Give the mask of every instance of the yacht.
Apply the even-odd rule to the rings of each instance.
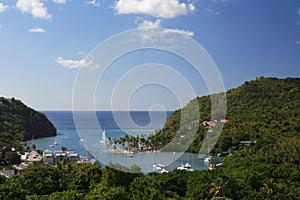
[[[212,156],[206,156],[204,159],[205,164],[206,163],[210,163],[212,158]]]
[[[155,163],[154,162],[153,167],[155,170],[156,171],[157,171],[161,170],[165,168],[165,165],[164,165],[160,163]]]
[[[208,168],[210,171],[211,171],[217,168],[218,167],[224,167],[224,164],[222,163],[216,163],[218,164],[211,163]]]
[[[190,164],[188,163],[184,164],[182,164],[176,169],[180,170],[193,171],[194,171],[194,170]]]
[[[164,165],[160,163],[154,163],[153,166],[154,171],[156,171],[162,173],[168,173],[168,169],[167,171],[165,166],[166,165]]]

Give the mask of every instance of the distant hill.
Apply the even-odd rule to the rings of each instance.
[[[295,141],[300,141],[300,78],[288,78],[284,79],[274,78],[266,78],[262,77],[251,81],[247,81],[239,87],[230,90],[226,92],[227,104],[227,109],[226,118],[230,121],[224,125],[223,130],[218,142],[213,149],[214,153],[232,150],[236,150],[241,148],[240,141],[256,141],[255,148],[259,151],[269,152],[275,149],[280,149],[280,153],[285,153],[285,147],[287,152],[295,147],[295,151],[300,151],[300,145]],[[204,137],[208,130],[201,123],[206,120],[211,120],[211,109],[210,96],[204,96],[196,99],[200,106],[200,113],[199,128],[193,143],[189,147],[188,151],[193,152],[199,152]],[[174,136],[179,126],[180,118],[182,108],[168,118],[163,129],[154,136],[160,138],[160,146],[164,145]],[[196,101],[195,98],[190,104]],[[181,124],[182,127],[188,124]]]
[[[19,100],[13,98],[9,99],[8,98],[0,97],[0,147],[3,146],[9,147],[14,142],[18,142],[22,141],[29,140],[34,136],[35,140],[37,138],[52,136],[56,136],[56,130],[52,123],[50,122],[44,114],[36,111],[28,107]]]

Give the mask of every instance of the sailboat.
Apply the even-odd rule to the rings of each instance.
[[[106,142],[106,132],[105,129],[102,133],[102,140],[101,138],[100,142]]]
[[[191,165],[187,162],[186,164],[183,164],[183,155],[182,157],[182,164],[178,167],[176,168],[179,170],[194,171],[194,170]]]
[[[208,150],[207,155],[204,159],[205,164],[206,163],[210,163],[212,159],[212,156],[209,155],[210,151],[210,148],[208,144]]]

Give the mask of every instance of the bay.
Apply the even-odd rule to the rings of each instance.
[[[73,111],[42,111],[54,125],[58,132],[57,136],[37,139],[35,141],[36,149],[45,150],[59,150],[63,147],[65,147],[69,150],[73,150],[79,153],[82,157],[86,157],[88,152],[103,165],[105,165],[110,162],[120,164],[129,167],[135,164],[141,167],[143,171],[147,173],[153,171],[153,163],[161,163],[165,165],[167,170],[172,170],[185,163],[189,162],[195,170],[200,170],[207,169],[207,164],[202,162],[204,161],[198,158],[198,154],[185,153],[182,155],[171,152],[169,153],[144,153],[134,154],[134,157],[129,157],[122,153],[112,153],[106,151],[107,146],[105,143],[101,143],[102,133],[105,129],[106,137],[117,138],[125,136],[125,134],[136,136],[142,134],[147,135],[155,133],[155,130],[163,128],[163,126],[166,120],[172,113],[171,111],[167,112],[153,111],[150,112],[146,111],[119,111],[115,112],[107,111],[98,111],[94,112],[84,111],[76,112],[76,124],[74,121]],[[92,115],[96,116],[97,124],[91,122],[91,117]],[[81,126],[77,126],[79,122]]]

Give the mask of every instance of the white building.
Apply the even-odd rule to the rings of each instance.
[[[43,160],[45,164],[54,164],[54,157],[53,152],[49,150],[45,150],[43,153]]]
[[[27,159],[25,160],[30,163],[35,162],[41,162],[43,160],[43,156],[38,153],[34,150],[32,150],[28,155]]]
[[[80,159],[79,154],[74,151],[67,151],[66,154],[67,152],[67,157],[69,162],[73,162],[74,160],[76,162]]]
[[[61,162],[59,161],[67,160],[67,156],[66,152],[59,150],[58,151],[54,151],[54,162]]]

